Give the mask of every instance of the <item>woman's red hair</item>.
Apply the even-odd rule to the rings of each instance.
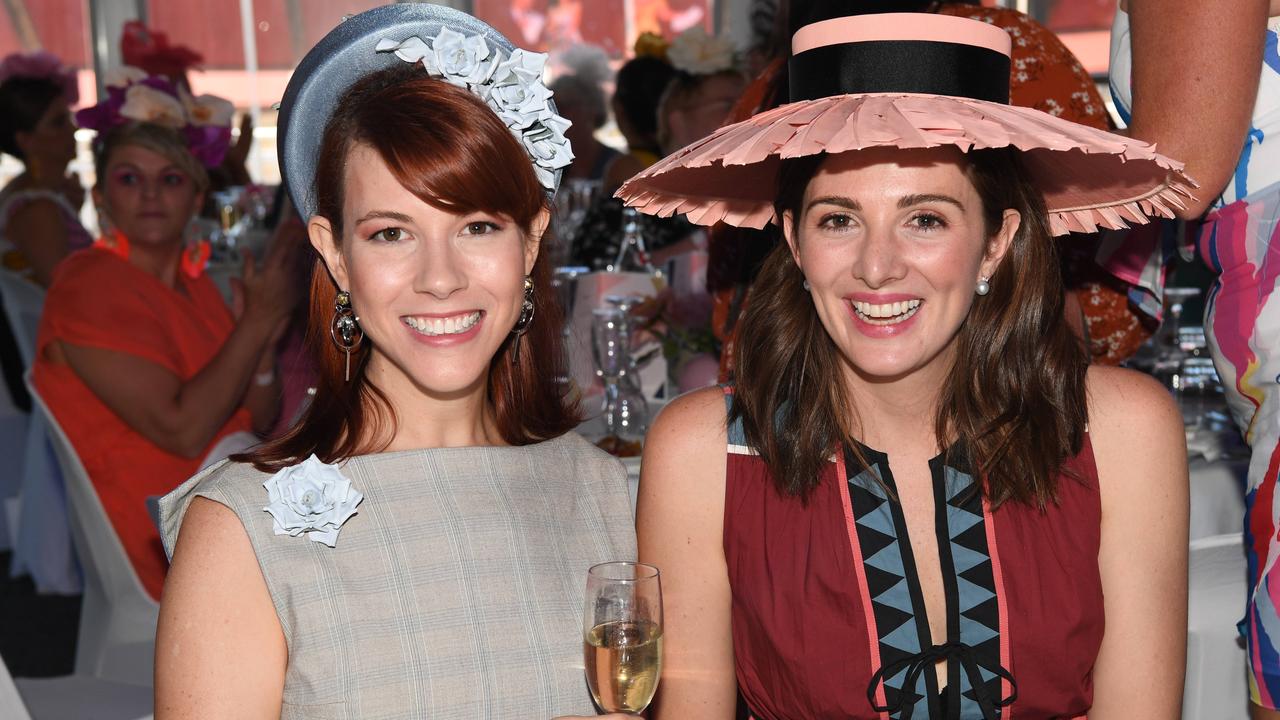
[[[400,183],[424,202],[453,213],[487,212],[508,216],[527,233],[549,202],[524,149],[494,112],[468,91],[427,75],[419,66],[406,65],[370,74],[352,86],[338,102],[325,130],[316,169],[316,214],[329,220],[338,243],[343,238],[343,197],[346,160],[357,143],[377,152]],[[330,330],[337,287],[324,264],[317,259],[312,273],[307,343],[320,375],[314,398],[303,418],[289,433],[240,458],[268,472],[296,463],[314,453],[326,463],[383,450],[394,436],[396,419],[385,395],[364,376],[370,353],[367,339],[351,357],[351,381],[344,380],[346,358],[331,341]],[[550,285],[550,269],[542,252],[531,271],[536,316],[522,338],[518,364],[515,359],[515,335],[509,336],[491,361],[488,377],[488,394],[500,434],[511,445],[528,444],[556,437],[576,426],[581,416],[556,379],[568,375],[559,329],[563,316]]]

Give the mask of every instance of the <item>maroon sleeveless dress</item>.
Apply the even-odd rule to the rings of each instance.
[[[723,547],[732,591],[732,627],[737,683],[755,720],[877,719],[1018,720],[1083,717],[1092,704],[1091,674],[1104,632],[1103,601],[1098,562],[1101,511],[1096,468],[1088,437],[1080,453],[1068,461],[1058,485],[1059,502],[1044,511],[1009,501],[992,511],[977,490],[962,448],[930,461],[935,489],[936,529],[947,608],[948,642],[933,646],[901,508],[847,450],[834,457],[806,502],[779,494],[765,465],[746,444],[740,422],[729,427]],[[890,490],[895,483],[885,454],[860,446],[861,452]],[[947,684],[940,689],[933,667],[938,659],[948,659]]]

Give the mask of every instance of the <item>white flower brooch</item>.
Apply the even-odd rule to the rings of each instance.
[[[530,156],[540,184],[549,191],[555,191],[555,172],[570,165],[574,157],[565,133],[572,123],[552,111],[549,101],[552,94],[541,79],[548,55],[515,48],[508,58],[501,49],[491,47],[482,36],[466,36],[448,28],[442,28],[436,37],[427,40],[414,36],[402,41],[382,38],[375,47],[378,52],[393,52],[404,62],[421,63],[430,75],[439,77],[456,86],[464,87],[484,101],[502,119]]]
[[[342,525],[354,514],[363,497],[335,465],[323,463],[313,454],[305,462],[278,471],[262,485],[268,490],[269,504],[263,509],[273,517],[274,534],[296,536],[304,533],[313,541],[334,547]]]

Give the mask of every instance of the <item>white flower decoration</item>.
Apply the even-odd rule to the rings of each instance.
[[[531,127],[540,120],[550,117],[560,117],[550,112],[548,101],[553,93],[542,83],[542,74],[547,58],[545,53],[528,53],[517,48],[510,58],[498,66],[487,101],[510,128],[523,130]]]
[[[572,162],[573,156],[569,142],[563,133],[569,126],[569,122],[557,116],[545,120],[536,126],[522,133],[517,133],[519,139],[529,155],[533,159],[535,172],[543,185],[548,187],[554,184],[554,170],[566,167]]]
[[[733,44],[727,39],[708,36],[701,25],[695,25],[674,38],[667,50],[667,56],[673,67],[693,75],[708,75],[733,68],[735,52]]]
[[[120,115],[137,121],[152,123],[180,129],[187,124],[186,110],[178,99],[164,92],[143,84],[134,84],[129,86],[125,93],[125,103],[119,108]]]
[[[435,38],[411,37],[401,41],[382,39],[375,45],[378,52],[394,52],[399,59],[411,63],[421,63],[428,73],[460,87],[465,87],[486,102],[511,130],[528,153],[540,183],[548,190],[555,191],[555,171],[565,167],[572,161],[573,155],[565,133],[571,123],[551,110],[550,100],[552,93],[541,80],[548,55],[516,49],[507,58],[500,49],[491,47],[482,36],[467,36],[448,28],[442,28]]]
[[[342,525],[354,514],[363,497],[335,465],[323,463],[313,454],[303,463],[280,470],[263,483],[268,492],[269,504],[263,510],[272,515],[274,534],[296,536],[305,533],[313,541],[334,547]]]
[[[453,84],[466,87],[482,85],[487,82],[497,65],[484,38],[480,36],[467,37],[459,33],[444,28],[434,42],[433,47],[438,73]]]
[[[233,104],[229,101],[213,95],[203,94],[195,98],[183,88],[179,87],[179,96],[192,125],[203,126],[230,127],[234,117],[235,109]]]
[[[104,87],[111,88],[125,88],[146,78],[148,74],[140,68],[126,65],[111,69],[107,72],[104,82]]]

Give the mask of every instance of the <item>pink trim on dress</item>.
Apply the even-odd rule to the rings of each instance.
[[[808,50],[831,45],[876,41],[927,41],[952,43],[984,48],[1010,56],[1012,44],[1009,34],[997,26],[967,18],[923,13],[882,13],[836,18],[810,24],[797,31],[793,37],[793,54],[797,55]]]
[[[989,504],[985,496],[982,502],[988,553],[991,561],[999,616],[1000,652],[1000,665],[1012,671],[1010,641],[1009,619],[1002,569],[996,540],[995,523]],[[1008,697],[1011,689],[1008,679],[1001,679],[1001,697]],[[1014,711],[1014,706],[1004,707],[1004,720],[1012,720]]]
[[[848,487],[848,479],[844,457],[844,451],[842,447],[836,450],[835,460],[838,484],[852,556],[861,604],[867,628],[866,632],[872,668],[882,667],[878,648],[879,638],[863,562],[863,556],[857,534]],[[875,693],[876,705],[883,707],[886,703],[883,682],[876,687]],[[889,712],[880,712],[880,719],[889,720]]]

